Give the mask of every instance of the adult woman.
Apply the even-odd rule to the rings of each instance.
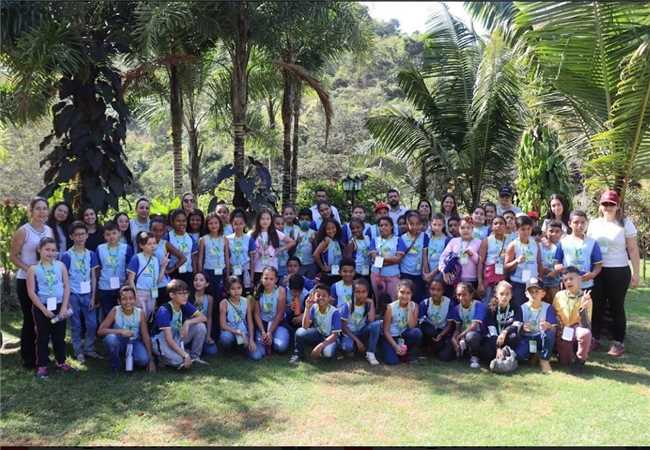
[[[143,231],[148,232],[150,229],[150,222],[149,215],[150,207],[149,200],[145,197],[140,197],[136,202],[135,206],[136,212],[136,217],[130,220],[130,225],[131,239],[136,251],[137,249],[137,241],[136,236]]]
[[[550,223],[555,220],[556,220],[562,223],[563,234],[568,234],[571,230],[569,226],[569,218],[570,210],[566,201],[562,195],[558,194],[552,194],[549,199],[548,211],[542,225],[542,232],[546,233]]]
[[[37,249],[42,238],[47,237],[54,237],[53,231],[46,223],[49,211],[47,200],[41,197],[35,197],[30,202],[28,210],[30,219],[28,223],[21,226],[14,234],[11,241],[11,250],[10,257],[11,261],[18,269],[16,276],[16,290],[21,306],[23,321],[21,332],[21,357],[26,368],[35,368],[35,327],[32,312],[32,302],[28,295],[26,281],[28,268],[37,263]]]
[[[68,238],[68,227],[72,222],[71,207],[65,202],[61,201],[56,203],[55,203],[47,220],[47,225],[54,231],[54,238],[56,242],[58,254],[61,255],[72,245]]]
[[[426,233],[430,236],[430,223],[432,215],[432,206],[428,199],[421,199],[418,204],[417,210],[420,216],[422,225],[422,231]]]
[[[628,287],[637,287],[639,282],[639,270],[640,262],[639,251],[636,237],[637,231],[630,219],[624,217],[620,206],[620,199],[617,192],[610,190],[601,194],[599,211],[602,217],[596,218],[589,223],[587,236],[597,241],[601,249],[603,268],[595,279],[592,293],[593,303],[593,316],[592,331],[596,348],[600,338],[606,305],[608,305],[611,313],[612,319],[610,330],[612,341],[608,354],[617,357],[624,354],[624,341],[626,329],[626,318],[624,306],[624,301]],[[631,261],[632,269],[630,272],[629,261]]]
[[[448,236],[451,236],[449,232],[448,224],[447,223],[450,217],[458,216],[457,203],[454,195],[450,193],[446,193],[441,200],[440,212],[445,216],[445,229]]]
[[[195,208],[195,200],[194,195],[190,192],[186,192],[182,195],[181,200],[181,206],[185,213],[186,217],[189,217],[192,212]]]
[[[97,217],[96,210],[91,207],[86,207],[82,209],[81,219],[86,226],[88,234],[88,236],[85,247],[89,250],[96,252],[97,246],[105,242],[103,236],[103,230],[101,226],[97,224]]]

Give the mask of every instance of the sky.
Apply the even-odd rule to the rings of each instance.
[[[434,8],[434,4],[442,2],[360,2],[364,5],[368,7],[369,13],[372,18],[387,21],[393,18],[397,19],[400,24],[400,31],[408,33],[418,31],[422,32],[426,31],[426,23],[431,15]],[[451,14],[468,23],[470,19],[469,15],[465,10],[462,2],[445,2],[449,8]],[[479,33],[483,29],[476,23],[474,23],[475,28]]]

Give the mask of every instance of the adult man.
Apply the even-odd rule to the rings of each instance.
[[[513,191],[511,187],[506,185],[501,188],[499,192],[499,201],[496,206],[497,215],[502,216],[504,212],[508,211],[512,211],[516,214],[522,213],[522,209],[512,204]]]
[[[388,204],[390,207],[388,214],[392,218],[394,226],[393,228],[395,236],[399,234],[398,219],[408,211],[408,208],[404,207],[400,204],[400,196],[399,192],[395,189],[390,189],[387,193],[387,198]]]
[[[319,229],[322,222],[322,218],[320,213],[318,209],[318,204],[321,202],[328,202],[329,204],[327,193],[324,189],[317,189],[315,192],[315,200],[316,202],[310,209],[312,213],[312,219],[317,229]],[[340,225],[341,221],[337,208],[334,205],[330,205],[333,217]]]

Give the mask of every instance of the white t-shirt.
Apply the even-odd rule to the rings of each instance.
[[[496,213],[498,216],[502,216],[504,212],[508,211],[512,211],[515,215],[519,213],[522,213],[522,210],[518,207],[513,204],[511,207],[507,208],[503,208],[501,204],[497,202],[496,209]]]
[[[626,238],[635,238],[638,232],[630,219],[624,219],[624,226],[621,226],[618,221],[614,221],[610,222],[603,218],[598,218],[590,221],[588,228],[587,236],[597,241],[600,247],[602,255],[603,267],[627,267],[629,258],[626,247]]]

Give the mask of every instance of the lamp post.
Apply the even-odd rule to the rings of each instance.
[[[352,177],[348,175],[342,180],[343,184],[343,188],[346,193],[351,199],[351,206],[354,206],[357,192],[361,191],[365,177],[360,176],[356,176]]]

